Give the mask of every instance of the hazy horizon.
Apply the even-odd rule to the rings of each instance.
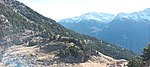
[[[55,20],[59,20],[60,19],[72,17],[81,15],[82,14],[90,12],[99,12],[112,14],[117,15],[119,13],[130,13],[134,12],[141,11],[147,8],[150,8],[150,3],[149,5],[150,1],[148,0],[130,0],[132,1],[128,0],[17,0],[27,5],[36,11],[43,15],[53,19]]]

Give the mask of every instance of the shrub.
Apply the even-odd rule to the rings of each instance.
[[[142,63],[142,58],[140,57],[136,57],[129,59],[128,67],[142,67],[143,61]]]

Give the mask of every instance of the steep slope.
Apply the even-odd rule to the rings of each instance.
[[[1,58],[0,59],[5,66],[32,66],[37,66],[35,65],[44,66],[58,64],[62,62],[72,63],[76,63],[85,62],[90,59],[91,56],[96,56],[98,51],[99,52],[100,52],[111,57],[118,59],[123,58],[127,59],[135,55],[134,53],[123,48],[118,47],[100,40],[97,40],[96,38],[81,34],[76,33],[70,30],[65,28],[53,20],[43,16],[21,3],[17,1],[13,0],[0,0],[0,49],[0,54]]]
[[[61,24],[67,28],[68,28],[75,31],[79,33],[90,35],[96,37],[97,37],[98,33],[103,29],[109,25],[107,24],[115,18],[115,16],[111,14],[104,13],[90,12],[92,13],[87,13],[77,17],[63,19],[60,21],[58,22]]]
[[[146,45],[150,40],[150,9],[146,9],[143,11],[132,13],[122,13],[118,14],[118,16],[111,22],[110,23],[108,27],[99,33],[99,39],[105,40],[111,43],[117,44],[118,45],[129,49],[134,51],[138,53],[142,53],[141,52],[140,48],[141,49],[146,46]]]

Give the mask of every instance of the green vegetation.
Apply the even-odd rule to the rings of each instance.
[[[61,58],[69,59],[70,56],[72,58],[68,61],[64,61],[66,62],[73,63],[77,63],[84,62],[88,60],[90,55],[88,51],[87,49],[87,51],[83,50],[78,47],[74,45],[69,47],[68,47],[64,49],[61,49],[59,55]]]
[[[143,49],[143,55],[142,53],[143,61],[147,61],[150,60],[150,44],[149,42],[148,46]]]
[[[77,57],[85,55],[87,55],[83,53],[85,52],[78,47],[74,45],[75,46],[71,46],[65,49],[60,51],[60,55],[63,57],[70,56]]]
[[[140,57],[136,57],[129,59],[128,67],[142,67],[143,61],[142,63],[142,58]]]
[[[135,57],[130,59],[128,65],[128,67],[144,67],[145,65],[149,64],[150,58],[150,44],[149,42],[148,46],[143,49],[143,54],[139,57]],[[148,66],[146,66],[146,67],[147,67]]]
[[[60,51],[60,55],[63,57],[65,57],[70,55],[75,57],[79,57],[77,56],[81,55],[81,52],[78,47],[75,46],[71,46],[66,49]]]

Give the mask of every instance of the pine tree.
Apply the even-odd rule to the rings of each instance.
[[[143,49],[143,54],[141,56],[132,58],[129,60],[128,67],[146,67],[144,66],[148,67],[147,66],[148,63],[146,62],[150,61],[150,44],[149,42],[148,46]]]
[[[143,49],[143,55],[140,55],[143,57],[143,61],[145,61],[150,60],[150,44],[149,42],[148,46]]]
[[[143,61],[142,63],[142,58],[140,57],[136,57],[129,59],[128,67],[142,67]]]

